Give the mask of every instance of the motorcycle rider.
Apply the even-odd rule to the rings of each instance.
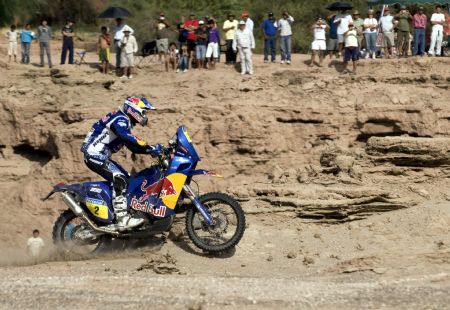
[[[127,189],[129,175],[127,171],[117,163],[110,158],[112,154],[118,152],[124,145],[134,153],[143,154],[149,154],[156,158],[161,152],[163,147],[159,144],[153,145],[149,145],[144,141],[132,134],[131,131],[137,123],[143,126],[147,126],[148,120],[146,115],[147,111],[155,110],[154,106],[144,97],[136,97],[132,96],[126,98],[123,104],[118,110],[107,114],[94,124],[84,140],[81,150],[84,154],[84,160],[86,164],[91,170],[100,175],[108,181],[112,182],[114,190],[113,195],[113,206],[116,217],[117,225],[110,225],[109,229],[122,231],[142,225],[144,220],[140,218],[133,218],[127,211],[126,189]]]

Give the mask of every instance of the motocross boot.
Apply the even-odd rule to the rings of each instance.
[[[128,230],[139,226],[144,223],[144,219],[140,219],[134,218],[127,212],[127,200],[125,196],[121,195],[114,198],[113,202],[113,206],[116,216],[117,224],[113,225],[110,225],[107,227],[115,230],[122,231]]]

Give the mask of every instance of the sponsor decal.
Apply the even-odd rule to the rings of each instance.
[[[102,189],[100,188],[92,187],[91,189],[90,187],[90,192],[99,193],[103,192],[102,191]]]
[[[105,201],[101,200],[103,199],[86,198],[86,203],[98,205],[106,205]]]
[[[122,127],[127,127],[127,123],[124,121],[119,121],[117,124]]]
[[[163,198],[168,196],[177,195],[177,193],[171,180],[170,180],[166,178],[165,179],[161,179],[158,181],[146,187],[147,183],[147,179],[146,181],[145,179],[141,185],[141,190],[145,193],[139,198],[139,202],[143,202],[149,198],[153,196],[157,196],[159,193],[159,198]]]
[[[131,208],[132,208],[137,211],[141,211],[142,212],[151,214],[158,217],[164,217],[166,213],[167,208],[165,206],[161,206],[157,208],[153,205],[148,202],[150,201],[145,201],[144,203],[140,203],[138,199],[134,198],[132,198],[131,203]]]
[[[131,115],[139,122],[143,119],[142,118],[139,114],[134,111],[129,107],[127,110],[127,113]]]

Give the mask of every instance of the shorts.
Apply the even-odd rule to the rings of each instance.
[[[197,45],[196,48],[196,58],[200,60],[204,60],[206,56],[206,45]]]
[[[328,41],[327,48],[328,51],[337,51],[338,49],[338,39],[331,39],[331,37]]]
[[[121,68],[130,67],[134,67],[134,57],[133,53],[131,53],[127,54],[123,52],[121,55]]]
[[[219,53],[218,47],[218,43],[212,42],[208,44],[206,54],[206,58],[210,58],[212,55],[214,59],[219,57],[218,53]]]
[[[188,40],[187,43],[187,47],[189,52],[195,51],[196,49],[196,42],[192,40]]]
[[[9,42],[8,49],[8,55],[10,56],[14,55],[15,57],[17,54],[17,42]]]
[[[394,32],[386,32],[384,33],[383,34],[383,47],[387,47],[390,48],[395,46]]]
[[[161,38],[163,39],[158,39],[156,45],[157,43],[157,49],[158,53],[167,53],[168,49],[168,38]]]
[[[110,49],[108,48],[101,48],[99,52],[99,61],[102,62],[109,62],[110,60]]]
[[[344,34],[338,34],[338,43],[344,43],[345,41]]]
[[[313,51],[325,51],[326,49],[326,41],[324,40],[314,40],[312,43],[311,47]]]
[[[357,61],[359,58],[359,49],[358,47],[354,47],[350,48],[349,47],[345,47],[344,52],[344,62],[347,62],[351,60],[353,61]]]

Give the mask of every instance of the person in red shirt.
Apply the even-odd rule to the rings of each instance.
[[[414,38],[413,56],[419,55],[421,55],[421,56],[425,54],[425,34],[427,23],[427,17],[424,13],[424,8],[420,7],[418,12],[413,16]]]
[[[187,45],[192,61],[194,58],[194,54],[196,47],[196,36],[195,32],[198,27],[199,27],[199,23],[197,19],[196,18],[194,13],[191,13],[188,20],[186,20],[181,27],[188,31],[187,38]]]

